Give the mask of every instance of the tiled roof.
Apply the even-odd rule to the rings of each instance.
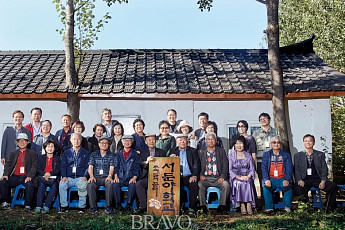
[[[271,93],[271,82],[266,49],[194,49],[184,50],[180,49],[172,50],[143,49],[133,50],[93,50],[89,51],[79,71],[79,85],[76,90],[81,94],[134,93],[138,94],[147,93],[171,94],[178,93],[205,93],[248,94],[257,93],[262,94]],[[4,94],[13,93],[21,93],[28,94],[32,93],[67,92],[68,88],[65,83],[65,76],[64,67],[65,59],[63,51],[0,51],[0,93]],[[345,91],[345,75],[338,72],[329,66],[312,51],[312,45],[310,39],[303,43],[287,47],[281,48],[281,58],[284,80],[284,88],[286,93],[296,92]]]

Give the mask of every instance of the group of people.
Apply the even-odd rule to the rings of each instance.
[[[217,213],[225,213],[228,199],[245,214],[252,214],[257,204],[257,197],[254,182],[256,171],[259,179],[265,204],[265,213],[272,213],[274,193],[278,187],[284,193],[285,211],[291,212],[293,164],[291,154],[281,149],[281,140],[276,129],[270,126],[270,116],[266,113],[260,114],[259,121],[262,127],[254,131],[253,135],[248,134],[248,123],[241,119],[237,124],[238,134],[233,137],[228,155],[225,150],[221,139],[217,134],[217,124],[209,119],[209,115],[203,112],[198,115],[200,128],[194,131],[187,120],[177,121],[177,112],[173,109],[168,110],[167,119],[158,123],[159,134],[144,134],[145,122],[139,118],[134,120],[133,125],[135,133],[131,135],[125,135],[123,125],[118,121],[112,119],[111,109],[102,110],[102,123],[95,124],[93,128],[94,135],[88,138],[81,136],[85,129],[83,121],[77,121],[71,124],[71,116],[62,115],[62,129],[58,130],[55,135],[51,134],[52,123],[48,120],[41,121],[42,113],[41,108],[32,108],[31,113],[32,123],[23,126],[24,113],[18,109],[12,113],[14,126],[6,128],[3,135],[1,151],[1,162],[4,166],[4,173],[0,179],[1,209],[8,209],[10,205],[10,189],[20,184],[25,185],[25,210],[35,209],[35,213],[48,213],[58,192],[60,194],[61,212],[69,212],[67,190],[75,185],[78,189],[79,203],[79,212],[85,212],[87,195],[91,214],[98,212],[97,203],[97,191],[100,186],[104,186],[106,203],[105,212],[109,214],[122,211],[129,214],[134,200],[138,198],[138,213],[145,213],[147,208],[148,164],[156,157],[179,157],[181,173],[180,186],[188,186],[190,207],[184,211],[189,215],[194,215],[198,208],[207,213],[206,191],[208,187],[216,187],[221,191]],[[335,210],[337,185],[327,178],[328,170],[324,153],[313,149],[315,137],[307,133],[303,138],[305,150],[295,154],[294,159],[296,191],[302,202],[308,202],[308,191],[312,186],[327,191],[327,210]],[[122,202],[121,190],[123,186],[128,187],[127,204],[123,209]],[[48,186],[50,189],[45,200],[45,194]]]

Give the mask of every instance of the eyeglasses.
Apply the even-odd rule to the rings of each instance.
[[[246,126],[242,125],[239,125],[236,127],[240,128],[244,128]]]
[[[169,127],[160,127],[160,129],[169,129]]]
[[[267,119],[269,118],[264,117],[262,118],[260,118],[259,121],[269,120]]]
[[[281,144],[281,142],[279,141],[273,141],[270,143],[275,144]]]

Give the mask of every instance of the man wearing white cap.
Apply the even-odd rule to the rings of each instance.
[[[37,153],[27,148],[30,142],[28,135],[24,133],[19,133],[16,139],[16,142],[19,148],[11,153],[5,165],[3,176],[0,179],[0,185],[1,197],[4,201],[1,205],[1,209],[10,209],[10,197],[9,188],[13,188],[21,184],[25,185],[25,210],[30,212],[34,195],[34,185],[32,180],[36,174],[37,164]]]

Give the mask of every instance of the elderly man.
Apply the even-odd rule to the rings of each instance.
[[[285,212],[290,213],[291,211],[291,205],[292,191],[291,187],[292,179],[293,167],[290,153],[281,150],[281,140],[279,136],[274,136],[270,142],[271,146],[271,150],[264,153],[262,160],[262,172],[263,180],[262,178],[263,194],[265,202],[265,213],[270,215],[273,211],[273,196],[276,189],[278,188],[282,190],[284,194]]]
[[[10,209],[10,197],[9,188],[13,188],[22,183],[25,187],[25,210],[30,211],[33,204],[34,192],[34,185],[32,180],[36,174],[37,166],[37,154],[33,151],[27,148],[27,147],[30,142],[28,135],[24,133],[19,133],[16,139],[16,142],[19,148],[11,153],[5,165],[4,170],[3,177],[0,178],[0,183],[1,199],[5,201],[1,205],[2,209]]]
[[[106,108],[105,107],[102,111],[102,124],[105,126],[106,130],[106,134],[110,139],[112,132],[112,127],[114,124],[116,120],[112,120],[112,113],[110,109]]]
[[[156,143],[156,135],[154,134],[146,134],[145,137],[145,142],[148,147],[148,149],[143,150],[140,155],[139,160],[139,162],[142,172],[136,184],[136,193],[138,197],[140,206],[137,214],[141,214],[146,212],[147,210],[147,196],[146,191],[148,187],[148,172],[149,162],[154,160],[154,157],[166,157],[166,153],[164,150],[155,147]]]
[[[298,152],[294,156],[295,176],[297,183],[296,189],[298,196],[302,196],[301,200],[304,202],[309,202],[308,193],[311,187],[315,187],[325,191],[326,193],[326,207],[327,211],[333,211],[336,207],[336,202],[337,184],[333,182],[328,179],[328,169],[325,158],[325,153],[314,149],[315,141],[315,137],[307,133],[303,138],[303,143],[306,150]]]
[[[273,137],[278,136],[278,130],[270,126],[270,124],[271,118],[269,114],[265,113],[261,113],[259,116],[259,120],[261,127],[261,128],[254,131],[253,136],[255,139],[256,144],[257,148],[256,158],[257,166],[257,172],[260,186],[261,196],[262,198],[262,193],[263,191],[261,186],[262,184],[262,160],[264,152],[266,152],[270,150],[270,139]]]
[[[200,205],[204,213],[208,213],[208,209],[206,207],[206,199],[205,195],[208,187],[217,187],[221,192],[220,200],[219,205],[217,212],[221,214],[225,211],[224,206],[226,205],[226,201],[229,195],[230,187],[228,180],[229,163],[224,149],[216,146],[216,134],[212,132],[206,133],[206,142],[207,148],[203,150],[199,150],[199,156],[201,164],[200,179],[198,183],[199,189],[199,195]]]
[[[42,109],[37,107],[36,107],[31,110],[31,116],[32,122],[24,126],[24,128],[28,129],[31,133],[32,139],[31,141],[33,141],[34,137],[40,134],[41,134],[41,125]]]
[[[59,189],[61,208],[61,212],[68,212],[67,190],[74,186],[78,186],[79,204],[79,212],[82,213],[84,212],[86,205],[86,199],[87,191],[86,189],[87,185],[88,169],[89,155],[90,155],[88,151],[81,147],[82,138],[79,133],[73,133],[71,136],[72,147],[64,152],[61,159],[61,178]]]
[[[139,154],[135,150],[131,148],[133,141],[133,137],[130,135],[124,135],[121,140],[124,148],[115,154],[114,159],[114,183],[112,188],[114,197],[116,204],[116,208],[113,213],[118,213],[121,208],[121,187],[125,186],[128,187],[127,200],[127,205],[124,210],[126,214],[131,214],[131,207],[133,203],[135,194],[135,187],[136,181],[140,174],[139,159]]]
[[[99,150],[97,150],[91,154],[89,162],[88,171],[90,177],[88,181],[87,192],[89,197],[90,213],[94,214],[98,212],[97,207],[97,189],[101,186],[105,186],[105,191],[106,205],[105,211],[108,215],[112,213],[112,209],[111,205],[112,201],[112,185],[113,181],[112,179],[114,172],[114,154],[109,151],[110,141],[108,137],[105,135],[98,140]]]
[[[2,140],[1,151],[1,162],[4,166],[7,160],[9,160],[10,153],[17,149],[18,149],[16,145],[16,139],[20,133],[25,133],[28,137],[31,142],[32,139],[31,132],[22,126],[22,123],[24,119],[24,114],[23,112],[19,110],[15,110],[12,115],[13,120],[14,122],[14,126],[10,126],[6,128],[3,134]]]
[[[180,186],[186,186],[189,190],[189,198],[190,204],[189,209],[187,213],[189,215],[195,215],[196,209],[196,203],[199,190],[198,183],[198,179],[200,175],[200,161],[199,156],[197,150],[188,146],[188,135],[184,134],[180,134],[176,137],[177,139],[177,146],[175,149],[174,153],[171,154],[170,157],[180,157],[180,170],[181,168]]]

